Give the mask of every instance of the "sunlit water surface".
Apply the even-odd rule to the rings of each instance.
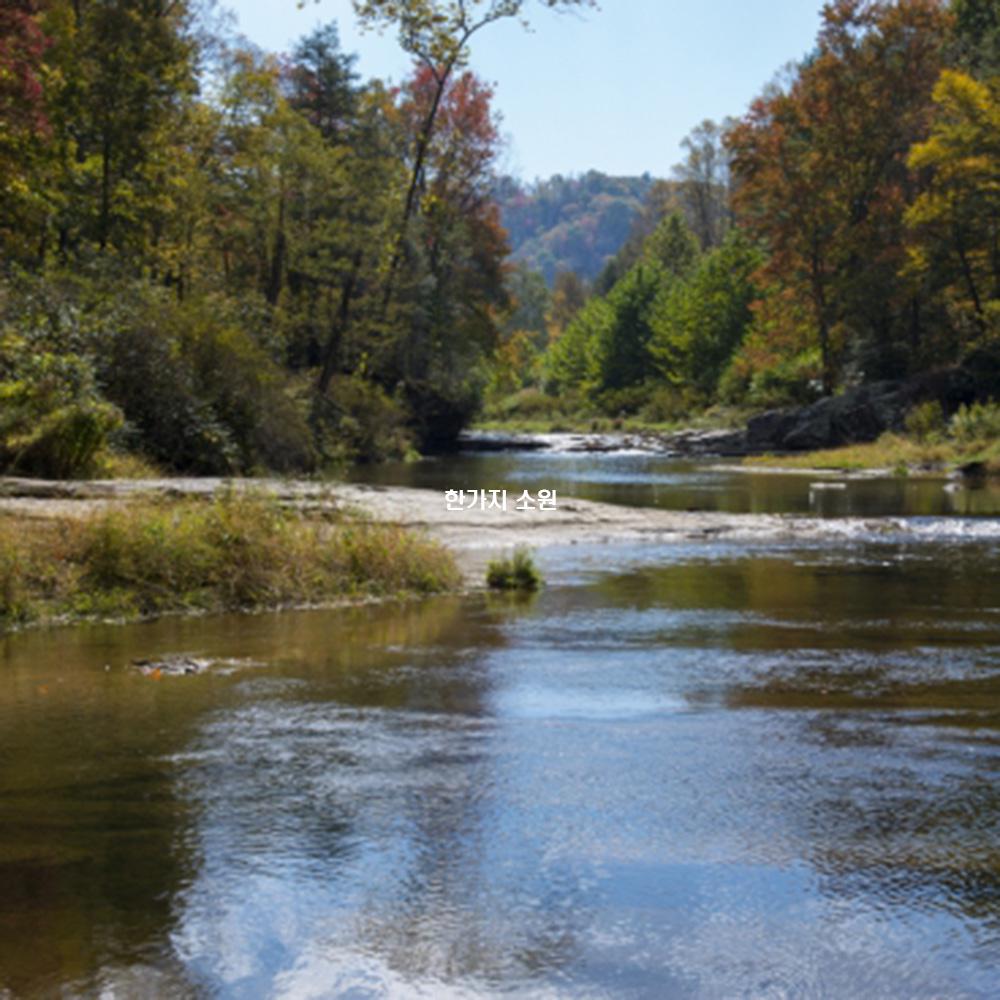
[[[763,471],[746,472],[732,466],[719,466],[720,460],[680,460],[668,456],[639,452],[611,454],[539,451],[507,453],[467,453],[409,463],[395,462],[355,469],[351,475],[360,482],[418,487],[438,490],[505,489],[520,495],[523,490],[556,489],[559,495],[632,506],[739,513],[774,513],[813,514],[821,516],[952,515],[1000,516],[1000,484],[995,481],[965,484],[940,478],[889,476],[844,479],[827,474],[791,474]]]
[[[450,598],[341,611],[201,619],[28,633],[0,640],[0,995],[71,997],[882,997],[996,997],[1000,980],[1000,523],[986,521],[970,536],[954,521],[925,521],[926,532],[796,544],[567,547],[541,553],[549,587],[534,599]],[[131,658],[178,651],[227,659],[207,675],[154,680],[126,667]]]

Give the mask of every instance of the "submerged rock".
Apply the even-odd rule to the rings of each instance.
[[[214,661],[185,655],[177,655],[158,659],[134,659],[130,664],[146,676],[182,676],[202,674],[211,668]]]
[[[748,453],[747,433],[743,430],[721,430],[698,430],[682,431],[668,436],[665,440],[676,453],[687,456],[741,456]]]

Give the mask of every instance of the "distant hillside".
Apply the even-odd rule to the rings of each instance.
[[[557,176],[525,186],[512,178],[501,178],[496,193],[504,225],[508,232],[514,258],[542,272],[551,284],[557,271],[570,269],[586,280],[594,280],[610,257],[614,256],[629,236],[633,221],[642,207],[643,201],[656,182],[649,174],[638,177],[611,177],[595,170],[578,177]]]

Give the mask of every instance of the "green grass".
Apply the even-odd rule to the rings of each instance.
[[[529,387],[490,403],[473,427],[477,430],[511,433],[608,433],[612,432],[666,434],[688,429],[732,429],[743,425],[751,412],[740,408],[718,405],[705,408],[705,403],[668,388],[642,390],[630,401],[601,400],[588,399],[576,391],[559,397],[547,395],[537,388]]]
[[[850,471],[889,469],[909,474],[915,472],[943,472],[972,463],[982,463],[987,473],[993,475],[1000,474],[1000,440],[996,439],[958,441],[953,439],[921,440],[887,432],[875,442],[845,446],[839,448],[789,455],[765,455],[746,458],[743,464],[755,467],[776,467],[790,469],[824,469]]]
[[[486,580],[489,587],[494,590],[534,592],[541,588],[542,576],[534,562],[531,552],[525,548],[516,548],[511,556],[491,561],[488,566]]]
[[[224,495],[213,500],[131,504],[81,519],[42,520],[0,519],[0,632],[24,624],[83,618],[129,618],[184,611],[254,610],[330,602],[361,597],[436,593],[458,588],[462,579],[450,553],[440,544],[399,527],[337,516],[307,516],[266,498]]]

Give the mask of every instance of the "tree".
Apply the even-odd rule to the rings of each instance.
[[[493,167],[499,146],[498,124],[491,108],[492,90],[469,71],[453,78],[439,99],[436,76],[426,67],[418,67],[404,88],[400,109],[407,134],[423,125],[428,104],[438,102],[438,125],[424,159],[419,214],[411,229],[416,238],[406,275],[409,284],[399,304],[407,311],[396,343],[395,362],[388,370],[405,391],[424,440],[440,444],[455,436],[475,407],[479,390],[473,380],[478,364],[497,346],[497,319],[507,305],[502,262],[509,252],[493,198]]]
[[[945,70],[935,88],[936,117],[929,139],[914,146],[908,161],[914,169],[931,173],[930,184],[907,211],[906,220],[914,236],[910,248],[911,270],[930,281],[946,297],[946,305],[965,342],[986,332],[991,322],[1000,330],[1000,316],[994,309],[1000,296],[1000,78],[984,84],[961,72]]]
[[[763,261],[761,254],[738,229],[728,234],[721,246],[701,259],[689,281],[676,284],[665,298],[653,321],[653,336],[650,349],[661,375],[672,384],[693,388],[706,400],[714,399],[721,376],[732,356],[742,342],[753,318],[751,307],[759,293],[753,277]]]
[[[591,361],[594,345],[605,338],[614,320],[614,311],[605,299],[596,297],[589,300],[566,328],[551,345],[546,354],[543,365],[546,388],[549,392],[559,393],[571,390],[585,388],[593,366]]]
[[[647,261],[661,268],[670,276],[676,278],[684,278],[690,274],[699,257],[698,241],[680,214],[672,213],[661,221],[642,246],[640,260]]]
[[[611,313],[611,322],[598,330],[590,356],[590,380],[593,390],[604,393],[640,386],[654,377],[656,370],[649,350],[653,335],[653,318],[658,300],[670,282],[669,273],[658,263],[640,262],[617,284],[606,300]]]
[[[586,287],[574,271],[558,271],[555,276],[550,305],[545,317],[550,341],[556,339],[585,305],[587,298]]]
[[[31,168],[39,152],[40,141],[49,134],[43,83],[44,72],[43,57],[49,43],[38,22],[35,5],[31,0],[8,0],[0,9],[0,207],[0,229],[8,246],[19,241],[31,215],[36,214],[39,197],[37,180],[31,177]]]
[[[508,336],[520,331],[526,332],[539,344],[544,343],[547,332],[547,317],[552,297],[543,275],[523,263],[518,263],[505,276],[505,285],[510,307],[509,311],[503,322],[502,332]]]
[[[53,82],[48,109],[59,173],[52,223],[58,235],[58,250],[65,260],[80,252],[113,250],[140,264],[155,234],[161,194],[159,182],[162,165],[169,162],[180,121],[196,92],[196,44],[191,29],[191,13],[185,0],[168,3],[158,0],[48,0],[41,25],[52,42],[45,56]]]
[[[291,64],[287,70],[288,101],[290,106],[304,115],[328,142],[342,142],[348,139],[356,117],[359,91],[355,66],[358,57],[341,52],[337,24],[332,22],[300,40],[294,49]]]
[[[638,261],[642,255],[644,246],[651,235],[667,216],[685,211],[678,183],[660,180],[652,183],[645,196],[641,208],[632,220],[627,237],[618,250],[606,263],[593,283],[593,291],[600,295],[607,295],[614,286]]]
[[[353,7],[363,27],[384,29],[389,26],[396,26],[401,47],[413,56],[430,77],[432,84],[422,119],[414,134],[410,178],[389,262],[383,297],[386,309],[394,291],[394,282],[411,221],[417,208],[425,164],[433,137],[441,104],[454,72],[466,63],[472,38],[485,27],[500,20],[515,18],[525,21],[526,0],[352,0]],[[542,5],[554,9],[593,6],[596,0],[540,0]]]
[[[840,0],[826,5],[816,53],[797,70],[788,88],[772,88],[726,136],[733,155],[736,206],[740,220],[770,249],[766,280],[775,280],[808,302],[822,359],[824,391],[831,393],[841,373],[845,344],[851,348],[865,377],[901,374],[920,337],[919,312],[898,276],[903,260],[903,213],[915,187],[905,159],[910,145],[925,134],[931,90],[939,72],[948,19],[937,0],[900,0],[896,3]]]
[[[583,307],[550,349],[546,365],[548,384],[553,387],[580,386],[585,392],[603,395],[605,404],[614,409],[630,401],[620,394],[641,387],[655,378],[658,373],[651,352],[655,319],[669,295],[691,275],[699,256],[698,242],[679,213],[673,213],[662,220],[641,246],[637,261],[604,297],[594,297]]]
[[[730,202],[730,155],[723,141],[724,133],[734,125],[733,119],[725,119],[721,125],[707,119],[701,122],[680,144],[688,152],[685,161],[673,168],[674,175],[680,186],[680,197],[687,217],[702,249],[710,249],[719,245],[731,223]]]
[[[954,33],[958,58],[961,66],[975,76],[988,78],[1000,74],[1000,4],[995,0],[954,0],[952,7],[955,18],[955,29]]]

